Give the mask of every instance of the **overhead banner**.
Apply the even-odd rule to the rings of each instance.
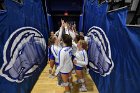
[[[39,76],[39,75],[45,66],[47,62],[47,37],[48,39],[46,24],[45,18],[42,6],[41,0],[23,0],[23,2],[17,2],[17,0],[5,0],[4,2],[5,8],[7,10],[0,10],[0,89],[1,93],[30,93],[32,88]]]

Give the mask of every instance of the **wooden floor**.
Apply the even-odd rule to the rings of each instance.
[[[59,86],[57,86],[57,79],[55,78],[56,79],[52,79],[48,78],[48,65],[41,74],[31,93],[63,93],[64,92],[64,88]],[[98,91],[95,85],[91,79],[89,75],[86,75],[86,79],[87,83],[86,81],[88,92],[84,92],[87,93],[98,93]],[[80,93],[82,92],[78,92],[78,85],[76,84],[74,84],[74,88],[72,93]],[[73,75],[73,79],[75,82],[76,78],[76,76],[74,73]]]

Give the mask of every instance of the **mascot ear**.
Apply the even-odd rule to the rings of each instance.
[[[111,72],[114,66],[114,64],[111,57],[111,53],[110,44],[108,39],[105,33],[101,28],[94,26],[91,28],[90,29],[88,33],[88,37],[89,36],[91,41],[89,42],[92,44],[89,44],[89,50],[88,54],[90,63],[89,65],[93,71],[94,71],[98,73],[103,76],[109,75]],[[96,35],[96,39],[95,37]]]

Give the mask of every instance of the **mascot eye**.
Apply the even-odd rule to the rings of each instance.
[[[95,38],[98,36],[94,35]]]
[[[97,33],[94,33],[94,37],[96,38],[97,37]]]
[[[27,33],[23,35],[26,37],[29,36],[29,33]]]

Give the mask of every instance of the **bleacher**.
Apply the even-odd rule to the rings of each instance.
[[[129,11],[128,10],[127,22],[125,23],[132,25],[139,25],[140,23],[140,8],[139,4],[140,6],[140,1],[138,0],[109,0],[109,6],[108,11],[112,10],[126,6],[127,6]]]

